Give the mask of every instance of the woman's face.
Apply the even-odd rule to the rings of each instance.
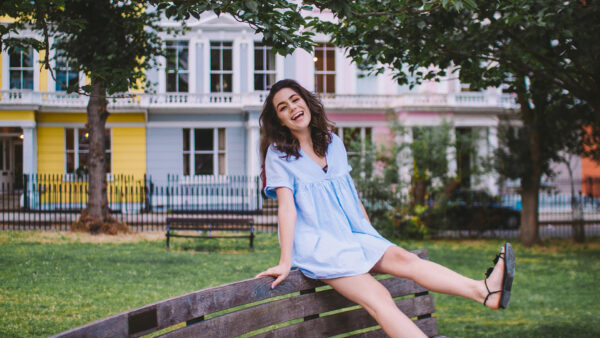
[[[273,104],[278,117],[282,124],[287,127],[293,132],[299,132],[308,128],[311,120],[311,113],[305,101],[297,92],[290,88],[282,88],[273,96]]]

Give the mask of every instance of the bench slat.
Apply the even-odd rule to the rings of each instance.
[[[209,314],[231,308],[271,298],[318,287],[324,285],[322,282],[304,277],[298,270],[292,272],[274,291],[269,288],[274,278],[268,277],[246,280],[197,291],[175,297],[99,320],[62,333],[56,337],[89,337],[124,336],[120,334],[111,334],[106,332],[129,332],[129,318],[142,313],[156,313],[156,327],[148,330],[143,330],[144,334],[156,331]],[[423,258],[427,258],[426,250],[412,251]]]
[[[235,336],[256,330],[271,325],[296,319],[327,312],[356,305],[332,289],[318,292],[295,296],[262,304],[206,320],[196,324],[193,332],[220,332],[228,336]],[[396,297],[428,291],[411,280],[400,278],[389,278],[380,281],[389,290],[393,297]],[[184,336],[192,333],[182,329],[184,333],[178,336]]]
[[[414,321],[417,326],[429,337],[435,336],[441,338],[437,336],[438,332],[437,327],[437,321],[435,317],[431,317],[429,318],[421,319]],[[375,330],[374,330],[353,335],[349,336],[351,338],[384,338],[388,337],[386,333],[380,328]]]
[[[312,320],[298,323],[276,329],[272,331],[254,336],[255,338],[290,337],[319,337],[332,336],[378,325],[376,322],[362,307],[358,309],[344,312],[322,317]],[[399,308],[409,317],[413,317],[428,314],[434,311],[433,300],[432,295],[419,297],[402,299],[395,302]]]

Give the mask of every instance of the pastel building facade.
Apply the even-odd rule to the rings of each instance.
[[[199,185],[207,176],[217,180],[232,176],[258,177],[260,171],[259,146],[259,115],[270,84],[285,78],[293,78],[310,90],[320,93],[329,118],[336,123],[336,131],[346,142],[369,139],[376,143],[389,142],[388,116],[393,115],[407,127],[439,124],[444,119],[452,121],[456,132],[472,132],[480,136],[476,152],[489,155],[498,145],[498,128],[504,116],[512,114],[518,108],[512,96],[497,88],[479,92],[468,91],[468,87],[452,77],[436,82],[428,82],[414,88],[398,85],[389,73],[374,77],[362,74],[342,50],[329,45],[327,36],[317,36],[318,45],[312,53],[300,49],[285,57],[275,54],[248,25],[242,24],[225,15],[219,16],[208,13],[189,24],[190,30],[178,36],[163,36],[168,56],[162,59],[159,66],[147,71],[147,78],[155,84],[154,92],[138,93],[131,97],[111,101],[108,107],[111,114],[106,124],[109,184],[120,174],[141,181],[150,179],[154,185]],[[38,65],[45,55],[32,50],[9,50],[0,54],[0,183],[18,183],[23,174],[56,175],[63,180],[76,179],[85,169],[88,150],[86,120],[87,97],[65,93],[62,84],[85,83],[85,77],[70,70],[67,63],[52,60],[58,82]],[[498,183],[495,174],[477,180],[478,187],[497,193]],[[21,32],[23,37],[34,36],[33,32]],[[450,170],[458,169],[453,161]],[[405,137],[410,141],[410,131]]]

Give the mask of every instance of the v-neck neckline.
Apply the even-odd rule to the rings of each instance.
[[[300,150],[304,156],[306,156],[320,171],[321,172],[325,175],[326,175],[331,171],[329,165],[329,160],[327,154],[328,156],[329,150],[329,146],[325,154],[325,162],[326,160],[325,166],[326,168],[327,166],[327,171],[324,171],[323,169],[324,167],[320,167],[319,163],[318,163],[310,156],[300,147]]]

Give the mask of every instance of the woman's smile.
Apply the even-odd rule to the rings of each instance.
[[[309,127],[311,117],[311,113],[304,99],[296,92],[290,88],[283,88],[274,95],[273,102],[277,115],[282,124],[287,127],[292,131],[298,132]]]

